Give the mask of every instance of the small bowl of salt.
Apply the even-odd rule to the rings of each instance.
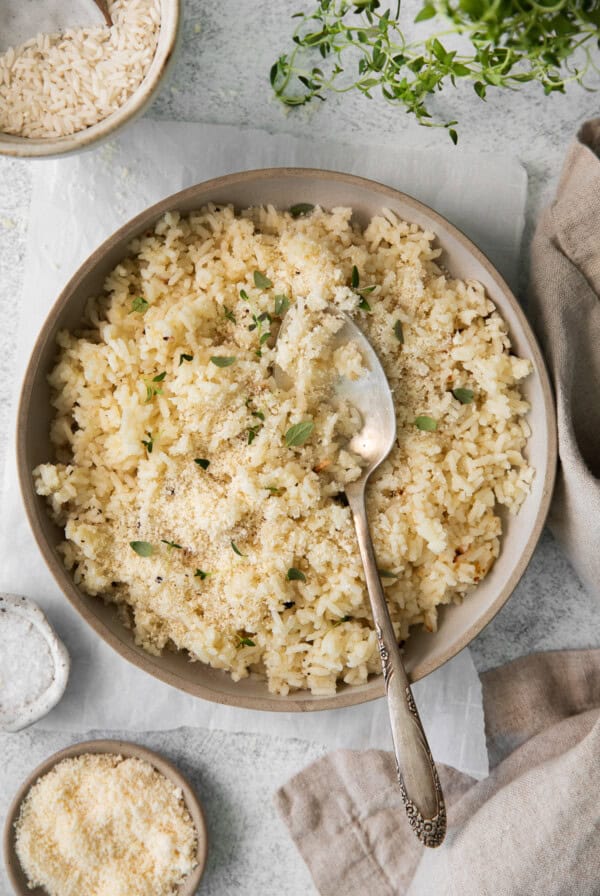
[[[6,594],[0,594],[0,695],[0,729],[11,732],[22,730],[46,715],[60,700],[65,690],[69,674],[70,662],[67,650],[37,604],[25,597]]]

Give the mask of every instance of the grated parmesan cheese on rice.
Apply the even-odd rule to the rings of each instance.
[[[179,789],[146,761],[113,755],[86,754],[63,760],[35,783],[24,800],[16,826],[16,851],[31,888],[41,885],[50,896],[170,896],[196,865],[196,830]]]
[[[309,687],[316,694],[334,693],[338,681],[360,685],[381,667],[352,519],[343,497],[344,485],[361,474],[358,461],[344,446],[361,425],[355,409],[331,403],[331,377],[362,375],[360,352],[352,343],[327,353],[335,316],[322,314],[325,305],[354,315],[379,354],[395,397],[398,437],[390,456],[370,481],[368,509],[379,567],[394,574],[383,579],[395,633],[403,641],[416,624],[435,631],[438,606],[463,599],[491,568],[499,552],[502,527],[499,505],[515,513],[529,491],[533,473],[523,453],[529,433],[520,381],[532,370],[530,361],[513,357],[505,324],[479,282],[454,280],[438,266],[434,236],[384,210],[363,229],[353,222],[351,208],[319,209],[300,219],[267,206],[236,214],[232,208],[209,206],[185,217],[170,212],[131,246],[131,252],[106,279],[105,294],[91,302],[86,330],[60,333],[57,363],[50,377],[55,415],[51,435],[57,457],[34,471],[36,487],[66,535],[59,551],[79,587],[116,605],[146,650],[185,649],[192,659],[229,671],[236,680],[249,674],[266,677],[273,693]],[[370,313],[359,310],[360,296],[351,285],[354,265],[369,293]],[[285,435],[298,424],[313,424],[303,444],[288,446]],[[283,295],[290,303],[284,337],[275,343],[281,317],[274,310]],[[422,414],[436,421],[436,431],[421,431],[414,422]],[[272,375],[276,364],[287,374],[291,388],[280,388]],[[461,404],[453,389],[472,391],[472,401]],[[256,271],[272,286],[256,286]]]

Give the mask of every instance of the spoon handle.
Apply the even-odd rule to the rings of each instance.
[[[364,489],[354,492],[350,486],[346,492],[353,516],[370,599],[381,658],[400,788],[410,825],[421,842],[428,847],[437,847],[443,842],[446,831],[446,811],[438,775],[418,713],[393,629],[384,593],[378,572],[365,508]]]

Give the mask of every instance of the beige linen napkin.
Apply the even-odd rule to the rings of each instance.
[[[410,890],[410,896],[598,896],[600,892],[600,650],[543,653],[527,657],[482,675],[491,775],[481,783],[442,765],[439,770],[448,806],[448,837],[440,850],[424,850],[413,835],[404,816],[392,754],[376,751],[359,752],[337,751],[319,760],[288,782],[276,795],[276,805],[311,872],[321,896],[401,896]]]
[[[554,384],[557,409],[559,455],[560,462],[556,487],[549,519],[550,528],[564,547],[576,570],[590,591],[600,597],[600,161],[600,118],[584,123],[566,157],[555,201],[541,216],[532,244],[530,306],[532,320],[541,342]]]

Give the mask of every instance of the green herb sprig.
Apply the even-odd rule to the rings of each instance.
[[[275,61],[270,70],[270,81],[276,97],[286,106],[301,106],[315,99],[323,100],[327,92],[357,91],[370,98],[378,90],[386,101],[414,115],[421,125],[446,128],[453,143],[457,143],[456,120],[434,121],[428,107],[429,99],[449,84],[455,86],[459,80],[470,81],[477,98],[485,100],[488,88],[518,89],[528,82],[537,82],[547,94],[564,91],[570,81],[587,87],[589,71],[598,69],[592,55],[600,27],[600,7],[592,0],[493,0],[425,0],[414,21],[434,20],[435,31],[409,41],[404,33],[400,2],[387,5],[378,0],[318,0],[309,11],[294,14],[299,21],[292,37],[293,48]],[[457,35],[464,50],[451,49]],[[319,54],[318,65],[313,64],[310,57]]]

